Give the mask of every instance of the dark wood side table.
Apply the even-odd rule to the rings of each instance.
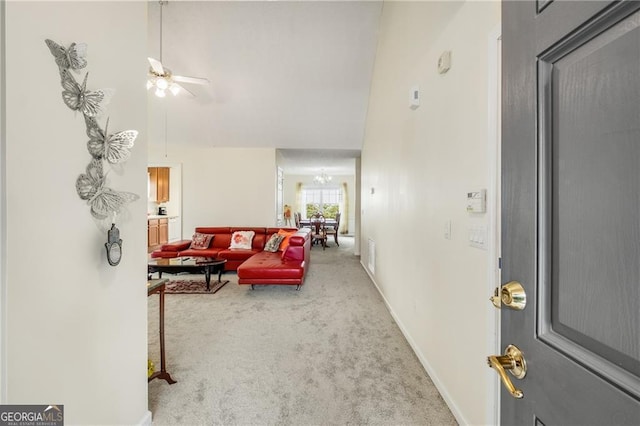
[[[149,280],[147,284],[148,296],[157,293],[159,294],[159,323],[160,345],[160,361],[161,367],[160,371],[155,372],[147,378],[149,382],[156,378],[162,379],[166,380],[169,384],[173,384],[177,382],[171,378],[170,374],[166,371],[165,358],[164,331],[164,301],[165,285],[168,280],[166,279],[159,279],[155,280]]]

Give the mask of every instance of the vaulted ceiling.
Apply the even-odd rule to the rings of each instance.
[[[308,151],[310,158],[331,159],[337,165],[340,158],[352,158],[359,153],[362,146],[382,3],[378,1],[170,1],[162,6],[162,52],[160,52],[160,3],[149,2],[149,55],[158,59],[175,74],[207,78],[211,82],[208,86],[184,85],[197,96],[193,98],[184,96],[157,98],[150,92],[150,143],[186,144],[217,147],[264,147],[285,149],[285,163],[294,157],[299,164],[309,164],[304,155]],[[317,169],[322,164],[310,164]]]

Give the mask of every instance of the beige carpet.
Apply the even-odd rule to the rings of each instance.
[[[313,247],[306,282],[298,292],[293,286],[238,286],[236,274],[228,273],[222,276],[231,281],[215,295],[170,294],[165,297],[167,370],[178,383],[171,385],[157,379],[149,384],[149,405],[155,425],[341,425],[345,424],[414,425],[453,425],[455,420],[390,315],[377,291],[353,253],[353,238],[341,238],[339,249],[334,243],[325,250]],[[149,298],[149,355],[159,369],[158,316],[157,295]]]

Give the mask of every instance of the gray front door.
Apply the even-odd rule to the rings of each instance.
[[[519,281],[526,291],[527,305],[521,312],[502,307],[501,340],[503,348],[512,343],[522,351],[527,365],[526,377],[519,379],[507,374],[522,393],[522,399],[516,399],[503,387],[501,394],[501,424],[584,425],[640,425],[640,1],[613,2],[544,0],[537,1],[507,1],[503,3],[503,100],[502,275],[504,282]]]

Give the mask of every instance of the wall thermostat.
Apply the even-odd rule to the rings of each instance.
[[[486,189],[481,189],[479,190],[471,191],[467,193],[467,205],[466,210],[470,213],[486,213]]]
[[[451,51],[444,51],[439,58],[437,63],[438,73],[443,74],[447,72],[450,69],[451,65]]]

